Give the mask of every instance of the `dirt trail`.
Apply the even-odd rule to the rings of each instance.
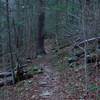
[[[66,98],[63,96],[65,96],[63,92],[63,87],[61,85],[62,83],[60,77],[60,73],[59,72],[54,69],[56,68],[52,68],[54,67],[47,61],[46,62],[41,64],[41,68],[42,67],[44,71],[43,75],[41,75],[38,79],[38,90],[39,92],[35,94],[38,96],[34,96],[36,97],[32,96],[35,97],[32,99],[35,100],[68,100],[63,98]]]
[[[68,95],[64,93],[63,88],[64,90],[62,79],[59,72],[56,69],[51,63],[52,56],[50,56],[49,54],[43,57],[44,58],[34,59],[33,62],[34,66],[35,64],[42,68],[43,69],[43,73],[35,76],[31,79],[23,81],[17,84],[13,87],[12,86],[8,87],[4,87],[4,88],[0,90],[2,91],[3,89],[4,96],[0,96],[1,99],[0,100],[23,100],[21,99],[26,100],[68,100],[70,99],[65,99],[65,96]],[[8,91],[6,92],[4,94],[4,91]],[[13,92],[13,96],[12,94]]]
[[[95,92],[88,94],[86,94],[85,86],[84,82],[85,76],[84,78],[85,72],[83,68],[77,69],[70,68],[66,67],[66,69],[61,72],[56,70],[58,69],[57,65],[56,67],[52,64],[52,60],[56,59],[50,54],[47,55],[43,57],[38,59],[34,59],[33,61],[33,65],[39,65],[36,67],[39,67],[43,69],[43,73],[41,74],[34,75],[33,78],[20,82],[14,86],[7,87],[3,87],[0,92],[0,100],[98,100],[100,99],[96,99],[96,95],[94,95]],[[87,96],[91,95],[90,96],[90,97]],[[56,61],[55,63],[57,63]]]
[[[88,94],[87,91],[85,89],[85,73],[86,75],[84,68],[78,68],[81,66],[76,66],[75,68],[71,68],[68,66],[64,66],[66,67],[62,72],[58,71],[58,65],[57,61],[55,62],[57,56],[55,57],[54,57],[55,55],[53,51],[51,51],[52,47],[52,45],[50,46],[51,43],[49,42],[45,42],[50,44],[46,44],[46,49],[47,55],[46,55],[42,57],[37,59],[33,59],[32,67],[33,66],[40,67],[39,69],[43,68],[43,73],[34,75],[33,76],[31,79],[24,80],[20,82],[13,86],[6,86],[1,88],[0,91],[0,100],[100,100],[96,98],[97,94],[97,92],[93,91],[90,91]],[[68,47],[61,49],[59,53],[61,58],[58,60],[62,60],[63,56],[63,55],[67,55],[66,52],[69,53],[71,52],[71,48],[73,47]],[[95,78],[91,79],[91,81],[94,85],[95,82]],[[100,94],[100,90],[98,93],[99,94]],[[63,65],[67,65],[66,63]],[[54,65],[55,63],[56,65],[56,66]],[[62,65],[59,66],[62,67]],[[94,73],[96,72],[94,71],[93,71]],[[92,84],[87,84],[90,85]],[[30,67],[29,65],[28,67]],[[100,83],[99,84],[100,86]]]
[[[60,90],[59,85],[59,73],[52,69],[50,65],[51,64],[45,65],[46,64],[42,65],[44,70],[45,71],[43,75],[39,77],[38,82],[38,87],[39,93],[37,95],[37,100],[63,100],[65,99],[61,99],[61,97],[59,93],[59,88]]]

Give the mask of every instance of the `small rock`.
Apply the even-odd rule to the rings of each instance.
[[[37,96],[34,95],[32,95],[31,99],[33,99]]]
[[[68,63],[70,64],[78,60],[77,59],[76,57],[72,57],[68,59]]]
[[[47,85],[47,82],[43,82],[45,81],[41,82],[40,81],[40,85]]]
[[[52,95],[52,93],[48,91],[44,91],[40,96],[48,96]]]
[[[24,90],[28,91],[30,89],[27,88]]]
[[[82,96],[81,95],[79,100],[84,100]]]
[[[32,82],[32,80],[29,80],[28,83],[31,84]]]

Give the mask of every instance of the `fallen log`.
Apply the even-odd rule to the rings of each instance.
[[[96,38],[91,38],[77,43],[73,46],[76,47],[77,47],[81,45],[84,45],[85,42],[91,42],[97,39],[98,41],[99,39],[98,43],[99,41],[100,43],[100,37],[94,37]]]
[[[12,76],[12,73],[10,72],[0,72],[0,78],[2,78]]]

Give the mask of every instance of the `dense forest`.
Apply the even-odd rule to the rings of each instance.
[[[58,100],[100,100],[100,0],[0,0],[0,100]]]

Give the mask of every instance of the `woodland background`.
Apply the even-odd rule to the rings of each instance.
[[[77,53],[80,54],[81,55],[82,53],[84,54],[84,59],[85,72],[87,73],[87,60],[88,60],[87,56],[91,58],[95,58],[94,56],[90,57],[90,54],[96,52],[100,49],[99,43],[100,35],[100,0],[0,0],[0,69],[1,75],[6,73],[1,73],[9,70],[12,74],[13,78],[13,83],[16,83],[16,76],[14,71],[16,69],[19,80],[22,80],[22,71],[21,66],[25,65],[26,63],[31,61],[31,60],[40,58],[43,56],[50,54],[50,56],[53,55],[51,54],[56,55],[58,60],[63,60],[63,56],[68,55],[66,54],[73,56]],[[71,63],[68,67],[73,66],[73,57],[71,57],[70,60],[67,59],[64,63],[60,63],[61,65],[59,66],[65,66],[68,60],[70,64]],[[80,53],[79,49],[73,52],[73,48],[77,48],[77,47],[81,48],[82,51],[82,48],[84,52],[85,53],[81,52],[81,54]],[[62,50],[67,47],[71,47],[70,51],[64,50],[66,51],[61,51]],[[99,56],[97,57],[96,55],[97,62],[99,62]],[[59,56],[60,51],[62,55]],[[88,41],[92,41],[92,45],[90,42]],[[99,51],[97,55],[99,55],[100,53]],[[79,61],[79,64],[81,64],[81,61]],[[54,61],[56,58],[55,59],[51,57]],[[87,78],[87,74],[86,75],[86,80]],[[92,49],[92,53],[90,49]],[[1,83],[2,85],[2,80]]]

